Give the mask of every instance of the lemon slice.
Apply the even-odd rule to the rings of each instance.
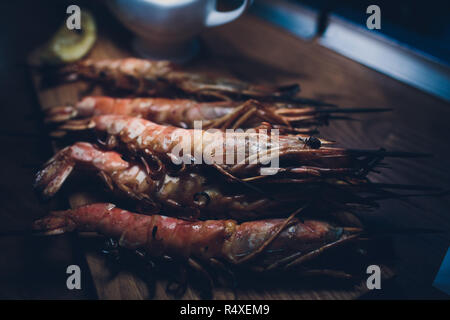
[[[91,13],[85,10],[81,11],[81,29],[77,30],[78,29],[69,30],[65,22],[47,43],[33,52],[30,56],[29,62],[33,65],[57,65],[75,62],[85,56],[93,46],[97,37],[97,30],[95,21]]]

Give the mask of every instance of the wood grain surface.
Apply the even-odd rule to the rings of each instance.
[[[321,135],[336,141],[349,148],[377,148],[382,147],[392,150],[406,150],[432,153],[435,157],[420,159],[388,159],[391,169],[372,176],[373,181],[430,185],[450,188],[450,178],[448,140],[450,129],[448,123],[449,105],[428,95],[400,83],[322,47],[314,41],[305,42],[251,15],[247,15],[232,24],[205,32],[202,36],[202,54],[184,68],[214,74],[226,74],[257,83],[278,83],[299,82],[302,88],[301,96],[325,100],[346,107],[392,107],[395,111],[388,113],[360,115],[357,121],[335,121],[330,126],[321,129]],[[431,283],[449,243],[448,235],[420,235],[395,236],[393,242],[395,260],[392,266],[383,269],[385,279],[393,279],[393,268],[396,274],[395,281],[396,288],[408,287],[419,292],[424,288],[433,295],[440,297],[431,287]],[[390,282],[386,282],[385,293],[368,292],[362,284],[347,286],[326,285],[300,279],[272,279],[268,282],[263,278],[237,289],[237,299],[351,299],[363,297],[397,297],[389,288]],[[86,244],[83,248],[97,294],[100,299],[172,299],[165,291],[166,279],[157,279],[155,287],[151,291],[144,281],[132,272],[123,270],[113,276],[104,257]],[[380,209],[368,215],[366,219],[403,227],[425,227],[450,229],[449,197],[431,198],[416,197],[407,201],[383,201]],[[93,59],[126,57],[133,55],[128,48],[130,35],[113,22],[105,22],[101,20],[99,39],[90,55]],[[40,104],[44,109],[77,101],[87,91],[87,85],[83,83],[62,84],[50,87],[43,86],[39,73],[33,72],[32,76]],[[76,206],[95,200],[90,192],[76,192],[69,195],[70,206]],[[231,289],[219,287],[214,290],[214,299],[234,298],[234,294]],[[201,295],[193,288],[189,287],[182,299],[198,299]],[[101,93],[97,87],[93,93]],[[86,242],[77,237],[76,241]]]

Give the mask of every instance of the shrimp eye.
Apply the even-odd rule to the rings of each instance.
[[[117,250],[118,246],[118,242],[111,238],[109,238],[105,240],[104,247],[102,251],[103,253],[107,254],[111,253],[116,250]]]
[[[211,200],[209,196],[206,192],[196,192],[193,197],[195,205],[196,203],[198,207],[203,208],[207,206]]]
[[[318,138],[314,137],[310,137],[305,140],[306,145],[313,149],[319,149],[321,146],[321,142]]]

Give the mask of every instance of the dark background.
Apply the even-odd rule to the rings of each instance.
[[[26,229],[33,220],[44,215],[48,209],[48,204],[40,203],[32,188],[35,172],[52,154],[49,140],[45,136],[41,123],[41,116],[28,69],[25,63],[26,57],[30,50],[47,39],[58,27],[64,18],[67,1],[0,1],[0,8],[0,101],[3,124],[0,130],[0,142],[4,149],[1,156],[0,203],[0,229],[2,233]],[[84,264],[84,260],[70,240],[71,235],[65,235],[54,238],[38,238],[26,236],[0,236],[0,298],[25,299],[62,299],[95,298],[95,294],[90,285],[89,277],[83,277],[83,290],[67,291],[65,270],[69,264]]]
[[[25,229],[35,219],[44,215],[48,209],[48,204],[41,203],[33,192],[32,186],[36,169],[51,156],[50,142],[45,136],[41,123],[41,116],[25,59],[30,50],[43,42],[60,24],[68,2],[45,0],[41,1],[0,1],[0,19],[1,23],[0,36],[0,103],[2,110],[2,125],[0,131],[0,141],[2,146],[0,190],[0,232],[4,234]],[[65,284],[66,279],[65,268],[70,264],[77,264],[83,266],[85,262],[83,256],[72,240],[70,234],[53,238],[34,238],[24,235],[2,235],[0,239],[0,298],[17,299],[63,299],[96,298],[88,275],[83,278],[83,290],[68,291]],[[448,10],[442,19],[443,10],[430,9],[434,1],[421,2],[417,1],[401,1],[400,11],[421,10],[423,20],[418,20],[416,16],[400,15],[399,24],[407,29],[419,25],[427,25],[414,31],[430,41],[435,41],[434,46],[438,47],[435,55],[448,55],[448,41],[442,42],[448,37]],[[449,298],[429,285],[438,266],[428,266],[425,262],[424,271],[428,275],[424,278],[409,278],[392,284],[391,293],[384,297],[407,298]],[[418,252],[426,250],[427,246],[421,247],[421,241],[412,240],[411,246],[417,246]],[[358,5],[353,1],[343,1],[342,8],[351,8]],[[430,243],[439,242],[443,247],[442,240],[425,237],[425,242]],[[101,5],[94,2],[93,6],[101,11]],[[444,33],[440,28],[441,24],[447,26]],[[394,1],[378,1],[387,4]],[[441,145],[435,148],[449,148]],[[449,208],[443,208],[447,215]],[[395,24],[396,18],[390,18]]]

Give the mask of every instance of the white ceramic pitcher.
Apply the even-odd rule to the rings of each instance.
[[[220,12],[216,10],[216,0],[107,0],[106,2],[117,18],[137,36],[133,41],[133,45],[139,54],[149,59],[162,59],[183,62],[193,57],[198,50],[198,43],[195,37],[205,28],[218,26],[232,21],[239,17],[251,4],[252,0],[244,0],[240,7],[232,11],[226,12]]]

